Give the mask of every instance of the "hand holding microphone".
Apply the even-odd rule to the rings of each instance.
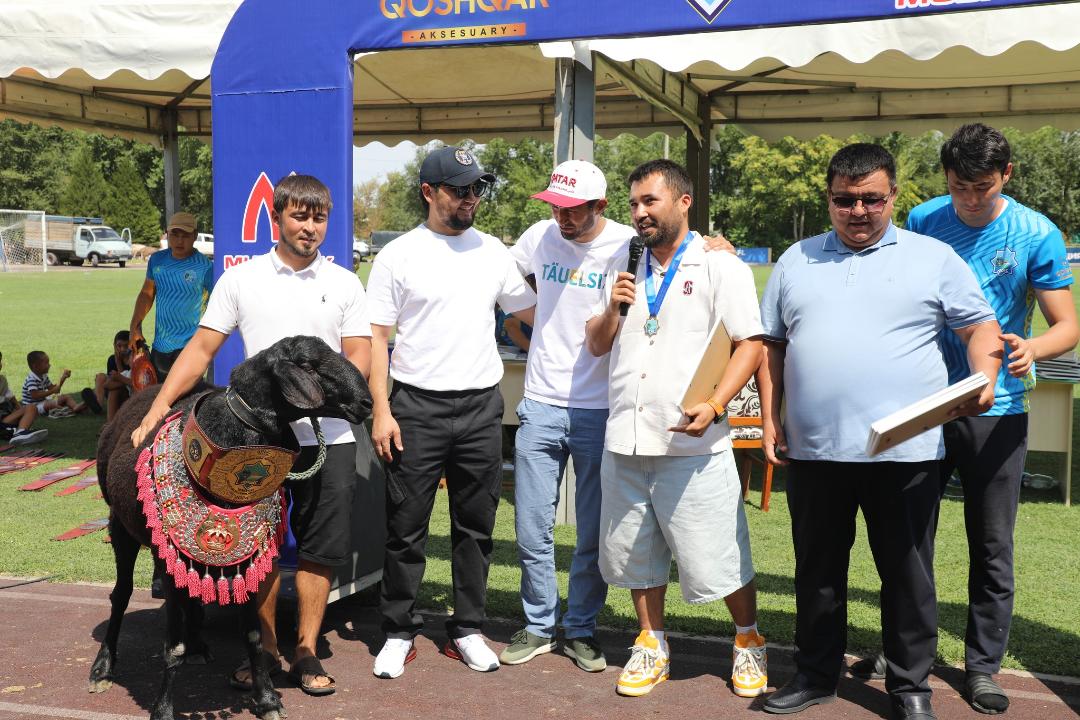
[[[629,309],[633,301],[633,286],[636,285],[636,272],[639,261],[644,249],[644,242],[638,235],[630,240],[628,263],[626,273],[631,276],[630,280],[632,284],[629,300],[623,300],[620,306],[619,313],[621,317],[626,317]],[[626,279],[621,273],[619,281],[616,284],[615,292],[613,292],[613,301],[618,293],[618,283]]]

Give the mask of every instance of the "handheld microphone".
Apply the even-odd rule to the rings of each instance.
[[[627,268],[627,272],[636,276],[637,266],[645,247],[644,242],[638,235],[631,239],[629,247],[629,256]],[[628,303],[622,303],[620,310],[620,317],[626,317],[630,306]]]

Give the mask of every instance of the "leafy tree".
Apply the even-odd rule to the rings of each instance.
[[[180,168],[181,200],[182,208],[196,216],[201,232],[213,232],[213,194],[212,151],[209,145],[195,138],[181,136],[178,151]],[[155,204],[162,214],[163,224],[165,208],[163,170],[159,154],[156,175],[161,185],[160,191],[155,193],[151,187]]]
[[[109,199],[104,211],[104,217],[107,223],[118,230],[126,227],[131,229],[133,241],[145,244],[155,244],[161,233],[162,225],[159,212],[152,202],[146,185],[133,159],[127,156],[122,156],[115,163],[115,171],[109,181]]]
[[[353,190],[353,234],[357,237],[366,236],[375,231],[383,229],[384,208],[381,202],[382,184],[376,177],[356,184]]]
[[[1005,191],[1017,200],[1045,214],[1058,225],[1067,238],[1080,231],[1080,132],[1063,132],[1047,126],[1025,135],[1011,128],[1004,131],[1013,149],[1014,176]]]
[[[109,201],[110,194],[101,169],[94,158],[90,143],[84,143],[75,155],[60,199],[60,210],[62,214],[80,216],[103,216],[105,208]]]
[[[497,176],[495,186],[481,204],[476,219],[476,227],[499,238],[513,242],[529,227],[536,222],[551,217],[549,205],[530,199],[530,196],[545,189],[549,183],[553,160],[553,145],[529,138],[513,143],[497,137],[477,150],[477,158],[484,170]]]
[[[623,134],[611,139],[597,137],[594,146],[594,163],[606,174],[608,207],[605,216],[630,226],[629,191],[627,180],[631,172],[641,163],[654,159],[665,157],[665,134],[654,133],[644,138],[629,134]],[[684,165],[686,154],[686,141],[684,136],[667,139],[667,157]]]

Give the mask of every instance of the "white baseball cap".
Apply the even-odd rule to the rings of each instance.
[[[569,160],[558,165],[551,175],[549,186],[545,191],[532,195],[533,199],[542,200],[560,207],[574,207],[592,200],[604,199],[606,195],[606,177],[594,164],[580,160]]]

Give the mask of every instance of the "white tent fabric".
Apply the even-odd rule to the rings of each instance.
[[[952,47],[965,47],[982,56],[997,56],[1024,42],[1034,41],[1052,50],[1065,51],[1080,45],[1080,3],[931,14],[867,21],[643,38],[591,40],[588,47],[617,61],[650,60],[671,71],[682,71],[697,63],[710,63],[732,71],[744,70],[764,58],[771,58],[788,67],[805,67],[824,54],[835,54],[852,63],[870,63],[885,51],[896,51],[916,60],[928,62]]]
[[[1064,128],[1080,127],[1080,2],[947,13],[884,20],[661,37],[581,41],[537,45],[414,49],[368,54],[356,61],[356,143],[473,139],[530,135],[551,138],[555,57],[589,58],[594,51],[615,62],[598,64],[596,121],[599,133],[681,131],[681,122],[640,91],[630,93],[610,65],[619,64],[663,81],[664,68],[697,93],[711,93],[713,121],[734,122],[764,136],[945,127],[971,117],[1009,118],[1008,124],[1030,127],[1053,123]],[[163,133],[162,108],[176,107],[186,133],[210,136],[209,71],[218,42],[240,0],[0,0],[0,117],[90,127],[152,141]],[[425,71],[430,67],[467,67],[464,79],[452,83]]]

